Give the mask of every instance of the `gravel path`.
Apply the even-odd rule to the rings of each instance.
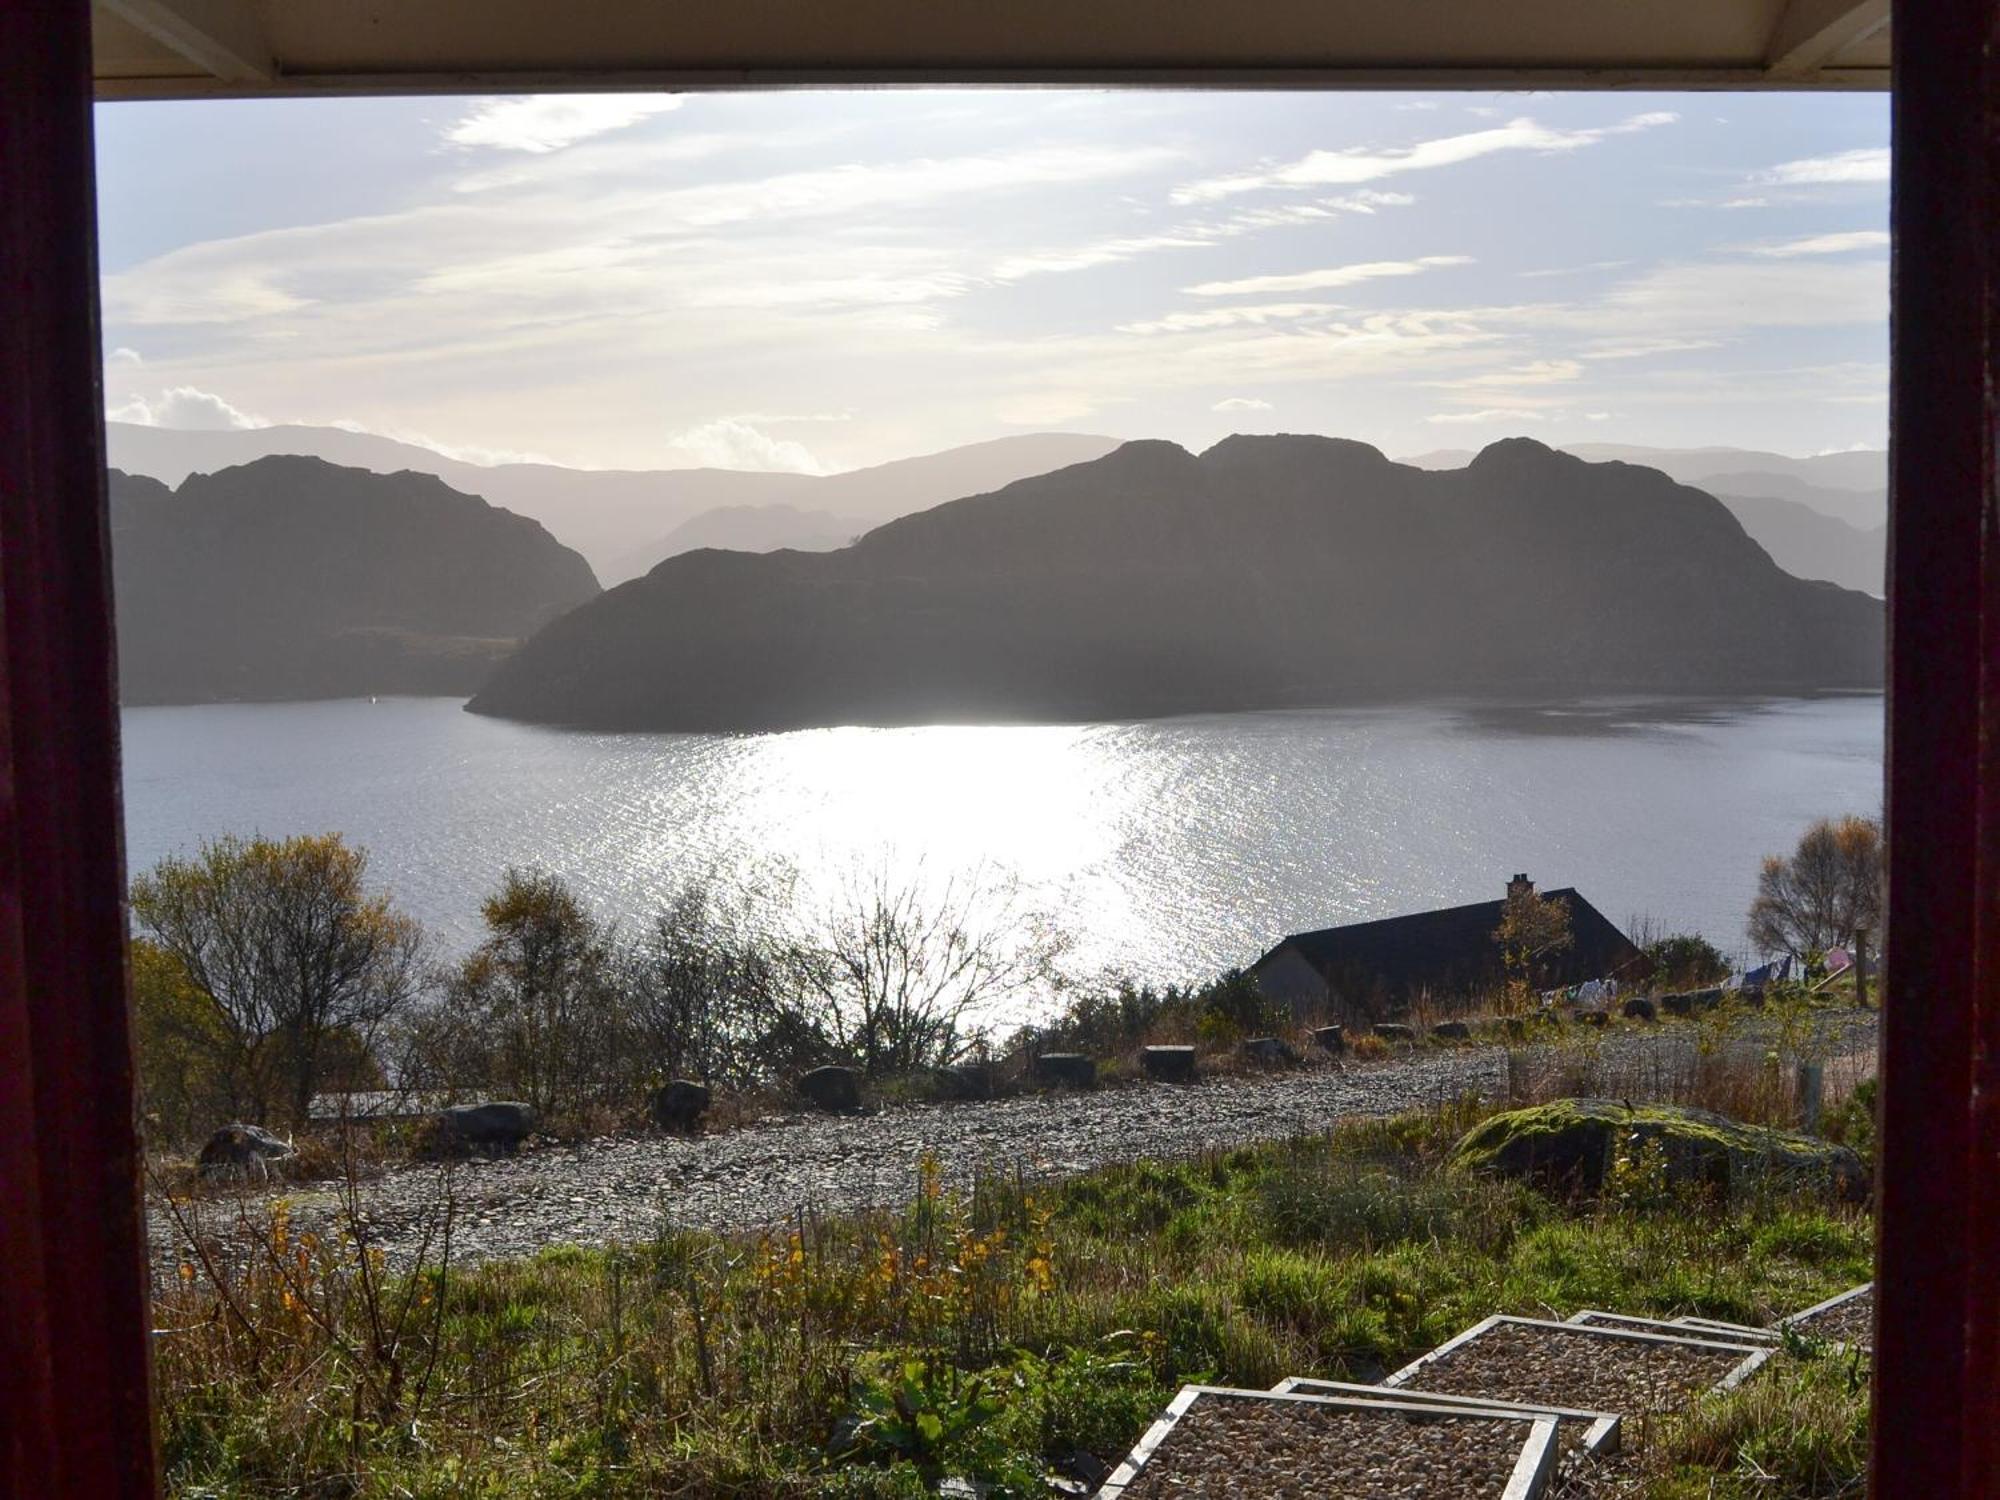
[[[1302,1403],[1203,1395],[1190,1407],[1123,1492],[1125,1500],[1172,1500],[1176,1497],[1240,1497],[1244,1500],[1319,1500],[1332,1495],[1349,1500],[1471,1500],[1501,1496],[1529,1435],[1530,1425],[1517,1421],[1362,1414]]]
[[[754,1229],[781,1223],[802,1209],[833,1213],[904,1203],[913,1196],[919,1160],[935,1153],[948,1184],[965,1187],[982,1168],[1053,1178],[1138,1159],[1167,1159],[1319,1129],[1343,1118],[1380,1117],[1448,1101],[1469,1092],[1505,1096],[1508,1054],[1497,1046],[1421,1050],[1397,1059],[1266,1075],[1210,1078],[1193,1085],[1150,1084],[974,1103],[899,1107],[864,1116],[787,1115],[702,1138],[610,1137],[459,1165],[450,1177],[458,1208],[452,1257],[459,1261],[526,1254],[554,1244],[630,1242],[653,1237],[664,1224],[714,1230]],[[363,1187],[373,1241],[395,1261],[407,1258],[440,1199],[442,1176],[435,1168],[402,1167]],[[1615,1033],[1601,1043],[1608,1058],[1644,1060],[1649,1066],[1697,1044],[1690,1027]],[[333,1185],[305,1183],[249,1198],[287,1196],[298,1228],[322,1229],[336,1208]],[[175,1225],[156,1204],[151,1218],[156,1265],[170,1269],[187,1252]],[[1843,1020],[1843,1048],[1873,1047],[1873,1018]],[[211,1224],[228,1215],[211,1202],[203,1213]]]

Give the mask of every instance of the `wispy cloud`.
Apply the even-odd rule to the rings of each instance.
[[[1268,411],[1273,409],[1272,403],[1257,398],[1229,397],[1215,403],[1210,409],[1217,412]]]
[[[1680,116],[1665,111],[1638,114],[1610,126],[1567,130],[1547,127],[1526,116],[1497,127],[1423,141],[1411,146],[1376,150],[1361,148],[1315,151],[1294,162],[1257,171],[1197,180],[1176,190],[1173,196],[1178,203],[1196,203],[1261,189],[1363,184],[1410,172],[1447,167],[1502,152],[1521,151],[1547,153],[1572,151],[1599,143],[1608,138],[1674,123]]]
[[[1375,279],[1413,276],[1430,269],[1472,264],[1472,257],[1457,255],[1432,255],[1411,260],[1365,262],[1310,271],[1201,283],[1185,289],[1189,294],[1206,297],[1322,290],[1348,286]]]
[[[1437,413],[1429,415],[1425,420],[1433,425],[1489,425],[1499,423],[1536,423],[1548,420],[1548,414],[1539,411],[1516,408],[1487,408],[1474,411]]]
[[[1155,319],[1119,325],[1119,332],[1139,334],[1176,333],[1239,327],[1252,327],[1329,316],[1342,310],[1341,304],[1311,302],[1236,306],[1174,312]]]
[[[482,99],[444,131],[444,140],[456,145],[542,154],[560,150],[596,136],[623,129],[682,106],[679,95],[605,94],[601,95],[550,95]]]
[[[1776,186],[1797,186],[1868,183],[1885,183],[1889,181],[1891,164],[1889,147],[1859,149],[1784,162],[1755,174],[1751,180]]]
[[[1886,248],[1890,242],[1890,235],[1884,231],[1864,230],[1822,234],[1774,243],[1747,247],[1750,253],[1769,258],[1791,258],[1795,257],[1844,254],[1856,251]]]

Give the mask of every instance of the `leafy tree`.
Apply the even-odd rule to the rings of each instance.
[[[1653,979],[1660,988],[1670,991],[1696,989],[1715,984],[1727,976],[1731,967],[1724,955],[1708,940],[1696,934],[1670,934],[1645,943],[1642,950],[1653,965]]]
[[[469,1046],[458,1055],[480,1055],[484,1081],[516,1093],[545,1114],[571,1114],[584,1104],[623,1093],[621,1072],[638,1064],[622,1045],[609,934],[557,875],[509,867],[498,890],[481,904],[487,938],[461,962],[450,986],[449,1006],[455,1020],[469,1031]]]
[[[1806,956],[1852,941],[1858,931],[1880,932],[1886,873],[1886,850],[1882,827],[1877,819],[1851,816],[1816,821],[1802,836],[1792,856],[1770,856],[1764,860],[1748,917],[1748,936],[1761,951]]]
[[[1510,890],[1493,937],[1501,950],[1510,1009],[1525,1010],[1546,973],[1549,959],[1573,945],[1571,912],[1566,900],[1541,895],[1531,885],[1523,884]]]
[[[130,946],[133,1040],[140,1105],[148,1136],[156,1143],[184,1142],[202,1134],[233,1111],[225,1086],[231,1039],[211,1000],[196,987],[178,958],[147,938],[135,937]]]
[[[206,1005],[206,1022],[199,1032],[203,1052],[214,1059],[217,1093],[231,1114],[264,1124],[278,1118],[301,1123],[333,1063],[352,1074],[355,1049],[370,1050],[383,1027],[421,990],[422,931],[416,923],[365,891],[366,855],[334,834],[277,839],[227,837],[205,845],[193,859],[170,857],[133,883],[130,908],[146,940],[181,970],[145,978],[159,985],[157,1013],[165,1017],[186,1009],[186,995],[171,999],[182,982]]]

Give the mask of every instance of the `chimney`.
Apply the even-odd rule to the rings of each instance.
[[[1534,895],[1535,885],[1526,873],[1516,873],[1508,883],[1507,895],[1510,900],[1523,895]]]

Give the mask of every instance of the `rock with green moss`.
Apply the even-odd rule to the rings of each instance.
[[[1852,1202],[1867,1197],[1867,1173],[1851,1149],[1802,1134],[1742,1123],[1710,1111],[1671,1105],[1632,1106],[1617,1100],[1573,1098],[1495,1115],[1468,1132],[1454,1147],[1453,1164],[1462,1169],[1524,1179],[1544,1187],[1590,1194],[1600,1193],[1620,1160],[1632,1171],[1663,1170],[1668,1186],[1702,1186],[1733,1196],[1762,1187],[1815,1189]]]

